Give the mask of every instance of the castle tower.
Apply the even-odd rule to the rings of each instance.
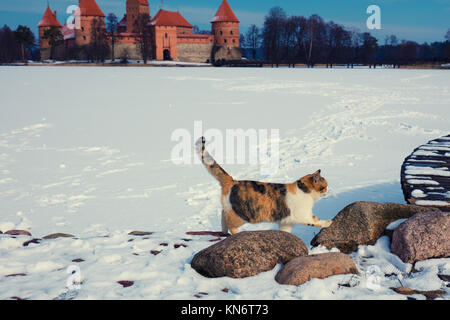
[[[212,33],[215,37],[215,46],[222,46],[230,48],[233,47],[240,47],[239,40],[239,25],[240,21],[238,19],[235,15],[227,1],[228,0],[223,0],[223,1],[211,23],[212,23]]]
[[[38,25],[39,36],[39,40],[41,53],[41,57],[43,60],[48,59],[49,55],[49,50],[50,46],[48,40],[43,38],[45,31],[50,29],[51,27],[55,27],[61,30],[62,29],[62,25],[58,22],[56,12],[52,12],[49,6],[48,6],[43,16],[43,17]]]
[[[147,15],[150,19],[150,11],[149,4],[148,0],[127,0],[126,5],[126,17],[127,29],[127,33],[134,33],[135,26],[138,19],[140,15]]]
[[[79,0],[80,18],[80,28],[75,28],[75,43],[80,46],[90,44],[92,35],[92,26],[95,19],[100,27],[104,28],[105,24],[105,15],[102,11],[97,4],[95,0]]]

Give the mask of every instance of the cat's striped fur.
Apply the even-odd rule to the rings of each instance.
[[[331,225],[331,220],[323,221],[314,216],[312,209],[315,201],[328,193],[328,183],[321,175],[320,169],[313,174],[308,175],[291,184],[283,184],[248,181],[236,181],[221,167],[207,151],[205,147],[205,138],[201,137],[196,144],[196,152],[209,172],[220,182],[222,189],[221,200],[223,209],[222,214],[222,230],[225,234],[228,230],[233,234],[238,233],[238,228],[247,223],[273,222],[278,223],[282,231],[290,232],[295,224],[303,224],[318,227],[327,227]]]

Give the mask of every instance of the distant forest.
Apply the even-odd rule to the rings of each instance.
[[[443,37],[444,41],[420,44],[414,41],[400,40],[394,35],[387,36],[382,44],[368,32],[361,32],[343,26],[332,21],[327,22],[318,15],[313,15],[308,18],[301,16],[288,16],[281,7],[273,7],[266,16],[262,28],[255,25],[250,26],[246,34],[240,34],[243,56],[249,60],[258,60],[275,65],[282,64],[304,64],[311,68],[320,63],[330,68],[337,64],[353,67],[356,63],[373,66],[384,64],[389,64],[395,66],[434,63],[450,63],[450,28]],[[14,32],[6,25],[0,29],[0,63],[9,63],[19,61],[40,60],[39,43],[32,31],[27,26],[19,26]],[[53,36],[49,35],[50,43],[54,42],[56,47],[62,40],[62,34]],[[108,54],[102,52],[101,57],[96,60],[104,61]],[[209,31],[202,31],[195,27],[193,33],[209,33]],[[111,13],[108,18],[115,15]]]
[[[241,44],[244,56],[248,59],[262,59],[273,64],[304,64],[311,67],[317,64],[324,64],[328,67],[338,64],[352,66],[356,64],[372,65],[383,64],[390,64],[396,66],[423,63],[450,63],[450,28],[444,36],[445,41],[419,44],[413,41],[400,40],[394,35],[386,37],[383,43],[379,43],[377,39],[368,32],[361,33],[356,30],[352,30],[331,21],[327,22],[318,15],[313,15],[308,18],[301,16],[288,16],[282,8],[274,7],[267,13],[262,29],[252,24],[245,35],[241,35]]]

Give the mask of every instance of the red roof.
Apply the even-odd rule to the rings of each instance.
[[[53,26],[58,27],[62,27],[62,26],[58,21],[56,17],[56,14],[53,13],[49,7],[47,7],[47,8],[43,16],[43,17],[38,25],[38,27],[51,27]]]
[[[79,0],[79,5],[80,11],[82,16],[96,16],[105,17],[105,15],[102,11],[97,4],[95,0]]]
[[[141,5],[144,5],[149,6],[148,0],[138,0]]]
[[[167,26],[188,27],[193,28],[193,26],[178,12],[169,11],[161,9],[158,12],[151,21],[151,25],[162,26]]]
[[[240,22],[234,13],[227,1],[228,0],[223,0],[223,1],[216,14],[212,22]]]

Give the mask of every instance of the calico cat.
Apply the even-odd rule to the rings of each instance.
[[[234,234],[238,233],[238,228],[247,223],[274,222],[279,224],[280,230],[290,232],[295,224],[301,224],[325,228],[331,226],[331,220],[324,221],[314,216],[312,210],[315,201],[328,194],[328,183],[321,175],[321,170],[306,176],[291,184],[281,184],[250,181],[235,181],[214,159],[206,150],[204,136],[196,142],[196,152],[209,172],[220,182],[222,189],[221,201],[223,209],[222,214],[222,232]]]

